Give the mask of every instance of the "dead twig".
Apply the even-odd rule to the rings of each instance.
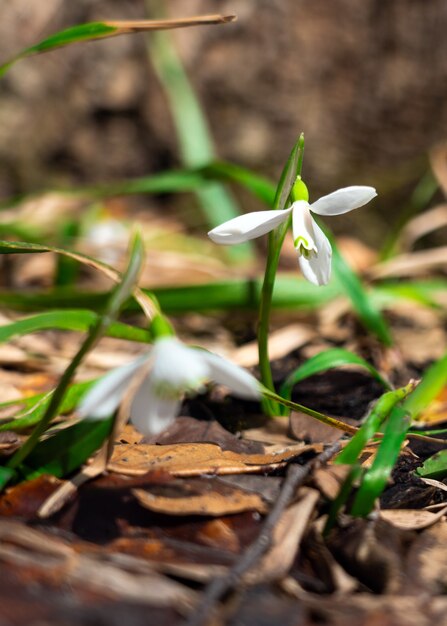
[[[270,513],[267,517],[257,538],[248,548],[241,557],[225,576],[214,579],[204,591],[203,598],[189,619],[185,622],[185,626],[204,626],[209,618],[214,612],[217,605],[223,596],[240,583],[243,577],[257,562],[266,552],[272,544],[272,534],[277,523],[286,508],[293,498],[297,489],[304,481],[315,466],[324,464],[340,451],[341,447],[340,442],[336,442],[315,458],[303,466],[294,464],[290,465],[280,493]]]

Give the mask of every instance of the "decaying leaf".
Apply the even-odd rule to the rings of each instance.
[[[322,451],[322,446],[298,444],[289,447],[275,446],[264,454],[240,454],[230,451],[222,451],[218,445],[201,443],[197,444],[177,444],[160,446],[147,444],[123,445],[115,447],[108,470],[132,476],[142,475],[152,470],[162,470],[174,476],[195,476],[206,473],[218,475],[222,474],[255,473],[269,469],[275,469],[281,467],[284,463],[305,453]]]
[[[250,583],[271,581],[280,579],[286,575],[292,565],[299,547],[301,540],[313,511],[319,498],[319,491],[303,488],[300,491],[301,498],[284,512],[276,526],[273,535],[273,545],[253,570],[249,571],[244,577],[244,581]]]
[[[171,606],[176,603],[185,608],[191,608],[194,603],[195,595],[193,591],[155,572],[145,560],[123,555],[121,559],[121,568],[114,564],[114,559],[106,555],[80,554],[62,540],[51,537],[48,533],[26,527],[17,521],[0,521],[0,562],[13,563],[20,562],[24,568],[28,566],[41,569],[41,578],[51,580],[57,566],[58,577],[79,588],[105,594],[112,598],[123,598],[157,606]]]
[[[251,494],[239,489],[222,484],[214,481],[207,485],[204,481],[193,481],[185,483],[177,482],[171,482],[162,494],[142,489],[135,489],[131,491],[142,506],[156,512],[175,516],[188,515],[197,515],[220,516],[238,513],[249,510],[265,513],[267,509],[266,504],[258,494]]]
[[[329,465],[322,468],[318,468],[313,475],[313,480],[316,485],[327,499],[333,500],[336,498],[344,481],[347,477],[351,470],[351,467],[347,465]]]
[[[428,527],[434,524],[444,516],[447,511],[447,506],[435,513],[427,510],[407,509],[392,509],[382,510],[380,513],[380,517],[398,528],[409,530],[420,530]]]
[[[222,427],[216,420],[204,421],[190,417],[180,416],[166,429],[160,434],[144,438],[144,443],[159,444],[199,443],[200,442],[217,444],[223,450],[230,450],[237,453],[255,454],[264,452],[264,446],[260,443],[253,441],[248,441],[238,437]]]
[[[268,341],[268,346],[270,358],[274,360],[284,357],[292,351],[303,346],[310,341],[315,338],[316,334],[314,329],[307,325],[295,323],[270,333]],[[252,341],[234,350],[231,355],[233,361],[243,367],[251,367],[257,365],[259,357],[257,341]]]
[[[410,574],[409,579],[409,584],[420,591],[423,589],[426,592],[437,594],[444,594],[447,587],[447,521],[441,520],[434,525],[423,532],[416,540],[411,547],[408,557],[407,564],[407,570]]]

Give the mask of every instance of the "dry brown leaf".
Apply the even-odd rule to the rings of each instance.
[[[300,500],[287,509],[277,523],[273,532],[273,545],[257,565],[255,569],[248,572],[244,577],[244,581],[251,584],[256,583],[277,580],[285,576],[291,567],[299,547],[301,540],[310,518],[319,498],[318,490],[304,488],[300,490],[301,496]]]
[[[338,429],[323,423],[302,412],[292,411],[290,417],[290,430],[295,439],[312,443],[323,443],[328,444],[337,441],[343,437],[345,433]],[[349,418],[343,418],[342,421],[350,425],[355,425],[355,420],[349,420]]]
[[[264,447],[261,443],[242,439],[221,426],[219,422],[215,420],[199,420],[192,417],[184,416],[179,416],[169,427],[157,435],[144,437],[142,443],[166,445],[182,443],[209,443],[218,445],[223,450],[230,450],[237,453],[250,454],[264,453]]]
[[[283,417],[269,417],[265,424],[259,427],[247,429],[242,432],[243,438],[252,441],[256,441],[265,444],[294,445],[297,441],[289,436],[289,430],[288,419]]]
[[[439,313],[424,306],[412,303],[410,308],[407,301],[395,302],[392,307],[394,320],[393,327],[393,338],[402,358],[407,362],[424,365],[428,362],[442,357],[447,349],[447,339],[444,327],[444,322]]]
[[[401,249],[404,251],[409,251],[418,239],[440,228],[447,226],[447,204],[441,204],[414,217],[402,230],[398,241]]]
[[[32,529],[16,521],[0,520],[0,561],[41,569],[43,576],[53,577],[57,573],[58,578],[64,580],[68,584],[103,593],[110,597],[142,602],[157,606],[171,606],[178,603],[183,608],[191,608],[195,601],[195,592],[157,573],[146,560],[123,555],[118,559],[113,555],[79,553],[63,541],[39,530]],[[117,559],[120,564],[114,564]]]
[[[197,484],[187,484],[176,485],[172,483],[168,485],[170,495],[157,494],[143,489],[133,489],[132,492],[142,506],[156,512],[175,516],[194,515],[220,516],[250,511],[256,511],[264,514],[267,510],[266,504],[258,494],[250,493],[221,484],[200,490]]]
[[[315,330],[309,326],[295,323],[270,333],[268,341],[269,356],[271,360],[276,360],[288,355],[292,351],[301,347],[313,339],[316,335]],[[239,365],[245,367],[251,367],[257,365],[259,358],[257,341],[252,341],[234,350],[230,355],[232,360]]]
[[[344,258],[350,266],[355,272],[360,273],[371,267],[377,260],[378,255],[376,251],[366,245],[357,238],[346,236],[342,236],[337,239],[338,246]]]
[[[9,455],[21,446],[24,439],[12,431],[2,431],[0,434],[0,455]]]
[[[231,15],[222,15],[214,14],[212,15],[204,15],[182,18],[172,19],[150,20],[104,21],[104,23],[117,29],[116,33],[107,33],[105,37],[115,36],[122,34],[155,30],[173,29],[201,25],[222,24],[235,21],[237,16]]]
[[[410,579],[410,583],[416,587],[419,593],[423,590],[433,594],[444,594],[447,587],[447,521],[441,520],[420,534],[412,545],[410,549],[407,561],[407,569],[411,574]]]
[[[310,451],[321,452],[322,446],[298,444],[284,448],[280,446],[275,447],[264,454],[240,454],[230,451],[222,451],[218,445],[201,443],[197,444],[177,444],[160,446],[147,444],[119,445],[115,447],[108,470],[128,475],[142,475],[150,471],[161,470],[175,476],[195,476],[206,473],[215,474],[254,473],[268,469],[275,469],[282,466],[288,461]]]
[[[433,479],[419,477],[420,480],[426,484],[441,490],[442,491],[447,491],[447,484],[444,483],[440,481]],[[444,503],[437,503],[435,506],[439,508]],[[425,510],[430,510],[427,506]]]
[[[431,526],[443,517],[447,511],[447,506],[435,513],[426,510],[406,509],[389,509],[380,511],[380,517],[396,527],[405,530],[420,530]]]
[[[239,537],[227,519],[212,519],[205,523],[198,532],[197,539],[202,543],[208,546],[236,554],[240,553],[241,547],[241,543]]]
[[[420,276],[436,269],[445,270],[447,257],[447,246],[440,246],[435,248],[399,255],[390,260],[377,265],[370,269],[369,275],[374,279],[407,276],[407,277]]]
[[[315,470],[312,477],[315,484],[325,497],[333,501],[338,495],[341,487],[344,481],[352,469],[349,465],[329,465]]]

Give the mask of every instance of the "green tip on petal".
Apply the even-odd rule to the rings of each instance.
[[[309,193],[306,185],[303,181],[300,176],[298,176],[293,186],[292,191],[293,202],[300,201],[304,201],[309,202]]]

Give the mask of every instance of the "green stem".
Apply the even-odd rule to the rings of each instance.
[[[274,232],[269,234],[266,268],[263,282],[260,301],[258,327],[258,344],[259,364],[261,380],[265,387],[273,391],[275,391],[271,369],[268,347],[268,339],[274,286],[282,244],[288,227],[288,224],[278,242]],[[281,409],[278,403],[269,399],[265,399],[264,404],[265,411],[270,415],[276,415],[281,414]]]
[[[16,469],[32,451],[38,442],[40,437],[55,416],[75,372],[85,356],[105,333],[107,329],[118,315],[121,308],[135,287],[140,273],[144,257],[144,249],[141,239],[137,233],[131,247],[131,258],[127,269],[120,282],[113,291],[106,311],[97,321],[92,328],[81,347],[64,372],[52,396],[44,415],[22,447],[15,453],[7,464],[8,469]]]
[[[258,349],[261,380],[264,386],[275,393],[268,349],[268,340],[273,293],[280,254],[284,239],[291,222],[291,216],[284,225],[269,234],[267,259],[260,300],[258,327]],[[301,135],[287,163],[278,186],[273,209],[284,209],[288,204],[296,178],[301,175],[304,151],[304,136]],[[266,413],[270,415],[283,414],[282,406],[271,398],[264,398],[263,407]]]
[[[354,435],[359,430],[357,427],[351,426],[335,418],[326,415],[305,406],[283,398],[282,397],[266,388],[263,388],[262,392],[265,398],[276,401],[277,404],[280,404],[292,410],[298,411],[307,415],[327,425],[338,429],[349,434]]]

